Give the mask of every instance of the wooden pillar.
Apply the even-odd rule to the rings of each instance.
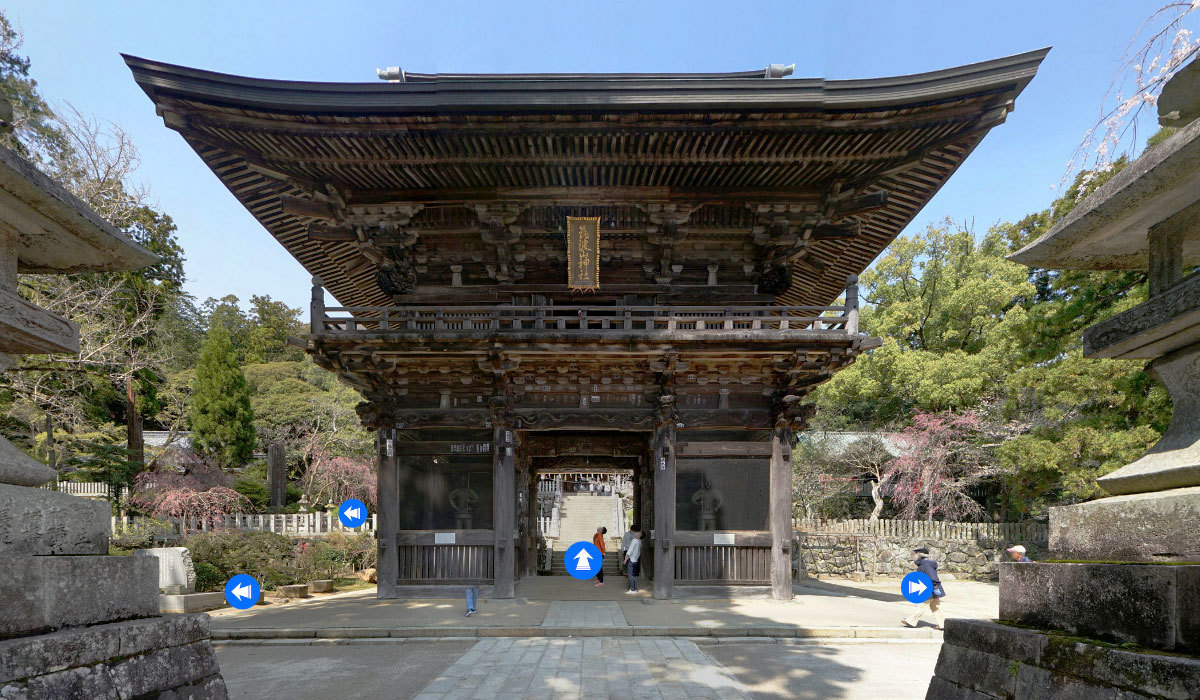
[[[632,493],[631,492],[632,512],[632,516],[629,525],[630,529],[638,525],[641,519],[642,513],[641,500],[642,496],[641,479],[641,475],[646,469],[638,467],[635,471],[631,479]],[[625,533],[619,533],[623,536]]]
[[[539,550],[538,548],[539,536],[538,528],[539,518],[538,485],[537,475],[532,468],[531,460],[527,457],[525,461],[528,478],[526,496],[528,501],[526,528],[526,534],[524,546],[527,553],[524,570],[521,575],[524,577],[535,577],[537,574]]]
[[[313,276],[312,281],[310,308],[310,333],[313,335],[322,335],[325,331],[324,318],[325,314],[323,282],[320,277]]]
[[[399,575],[399,557],[397,539],[399,525],[399,495],[398,462],[395,449],[396,429],[379,429],[377,433],[377,471],[378,525],[376,535],[378,547],[377,582],[377,599],[388,599],[397,597],[396,587]]]
[[[653,483],[655,456],[656,451],[652,447],[647,454],[637,476],[639,489],[638,513],[635,522],[643,533],[642,571],[649,579],[653,580],[653,550],[651,545],[650,530],[654,526],[653,509],[654,490]]]
[[[514,572],[515,486],[515,443],[511,426],[497,425],[494,430],[493,443],[493,516],[494,544],[494,588],[493,597],[499,599],[512,599],[515,592]]]
[[[779,600],[790,600],[792,596],[791,552],[792,544],[792,467],[791,462],[792,430],[784,425],[777,425],[773,430],[771,438],[769,516],[772,540],[771,553],[771,568],[772,598]]]
[[[654,531],[653,592],[655,599],[670,599],[673,593],[674,571],[674,539],[676,511],[676,461],[674,448],[676,429],[673,421],[657,427],[655,434],[656,449],[652,468],[654,473],[653,484]]]

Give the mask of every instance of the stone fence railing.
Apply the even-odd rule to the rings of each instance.
[[[55,484],[47,484],[41,487],[50,490],[56,490],[60,492],[83,497],[111,499],[112,493],[112,489],[106,482],[83,482],[59,481]]]
[[[377,515],[373,513],[363,525],[357,528],[347,528],[341,525],[335,512],[319,513],[277,514],[232,514],[207,518],[167,518],[176,535],[224,529],[233,529],[247,531],[265,531],[283,535],[302,537],[321,536],[334,532],[345,532],[374,533],[377,526]],[[111,517],[111,533],[115,536],[129,532],[139,527],[151,527],[154,521],[148,518]]]
[[[796,520],[796,543],[793,549],[793,565],[798,576],[866,578],[902,576],[912,570],[913,548],[928,547],[932,557],[939,562],[939,571],[965,578],[991,579],[995,577],[1007,547],[1023,544],[1034,559],[1041,557],[1048,544],[1048,525],[1041,523],[963,523],[930,521],[870,520]]]

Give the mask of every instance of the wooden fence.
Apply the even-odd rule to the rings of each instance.
[[[979,523],[912,520],[881,520],[854,519],[842,520],[794,519],[793,524],[796,531],[814,534],[838,534],[949,540],[983,540],[1044,543],[1048,543],[1048,524],[1035,522],[1001,523]]]
[[[377,528],[377,515],[373,514],[363,525],[356,528],[347,528],[341,525],[335,512],[318,513],[278,514],[233,514],[208,518],[167,518],[176,535],[225,529],[233,529],[247,531],[265,531],[283,535],[304,537],[321,536],[334,532],[345,532],[374,533]],[[139,527],[153,527],[153,523],[160,522],[147,518],[111,517],[111,531],[114,536],[129,532]]]

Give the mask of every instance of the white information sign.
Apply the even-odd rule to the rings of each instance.
[[[714,533],[713,538],[713,545],[735,545],[735,535],[731,533]]]
[[[452,545],[456,543],[456,533],[451,532],[449,533],[444,533],[438,532],[434,534],[434,545]]]

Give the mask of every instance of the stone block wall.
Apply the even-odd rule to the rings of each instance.
[[[48,634],[0,641],[0,698],[145,698],[207,700],[223,700],[227,694],[209,639],[207,615],[177,615],[169,618],[144,619],[86,627],[74,627]]]
[[[1059,700],[1067,698],[1121,700],[1190,700],[1200,697],[1200,660],[1193,657],[1138,653],[1056,635],[984,621],[949,619],[935,672],[925,700],[985,700],[1018,698],[1022,700]]]
[[[996,580],[1000,562],[1008,560],[1005,550],[1015,544],[1024,544],[1031,559],[1041,559],[1047,551],[1046,527],[1037,528],[1025,527],[1019,532],[1008,532],[983,524],[973,527],[942,527],[940,523],[908,523],[904,529],[882,524],[874,526],[877,532],[816,533],[796,532],[793,544],[793,567],[798,577],[844,577],[848,578],[901,577],[913,570],[913,550],[918,547],[929,547],[931,557],[939,563],[939,571],[967,579]],[[908,531],[895,535],[897,529]]]

